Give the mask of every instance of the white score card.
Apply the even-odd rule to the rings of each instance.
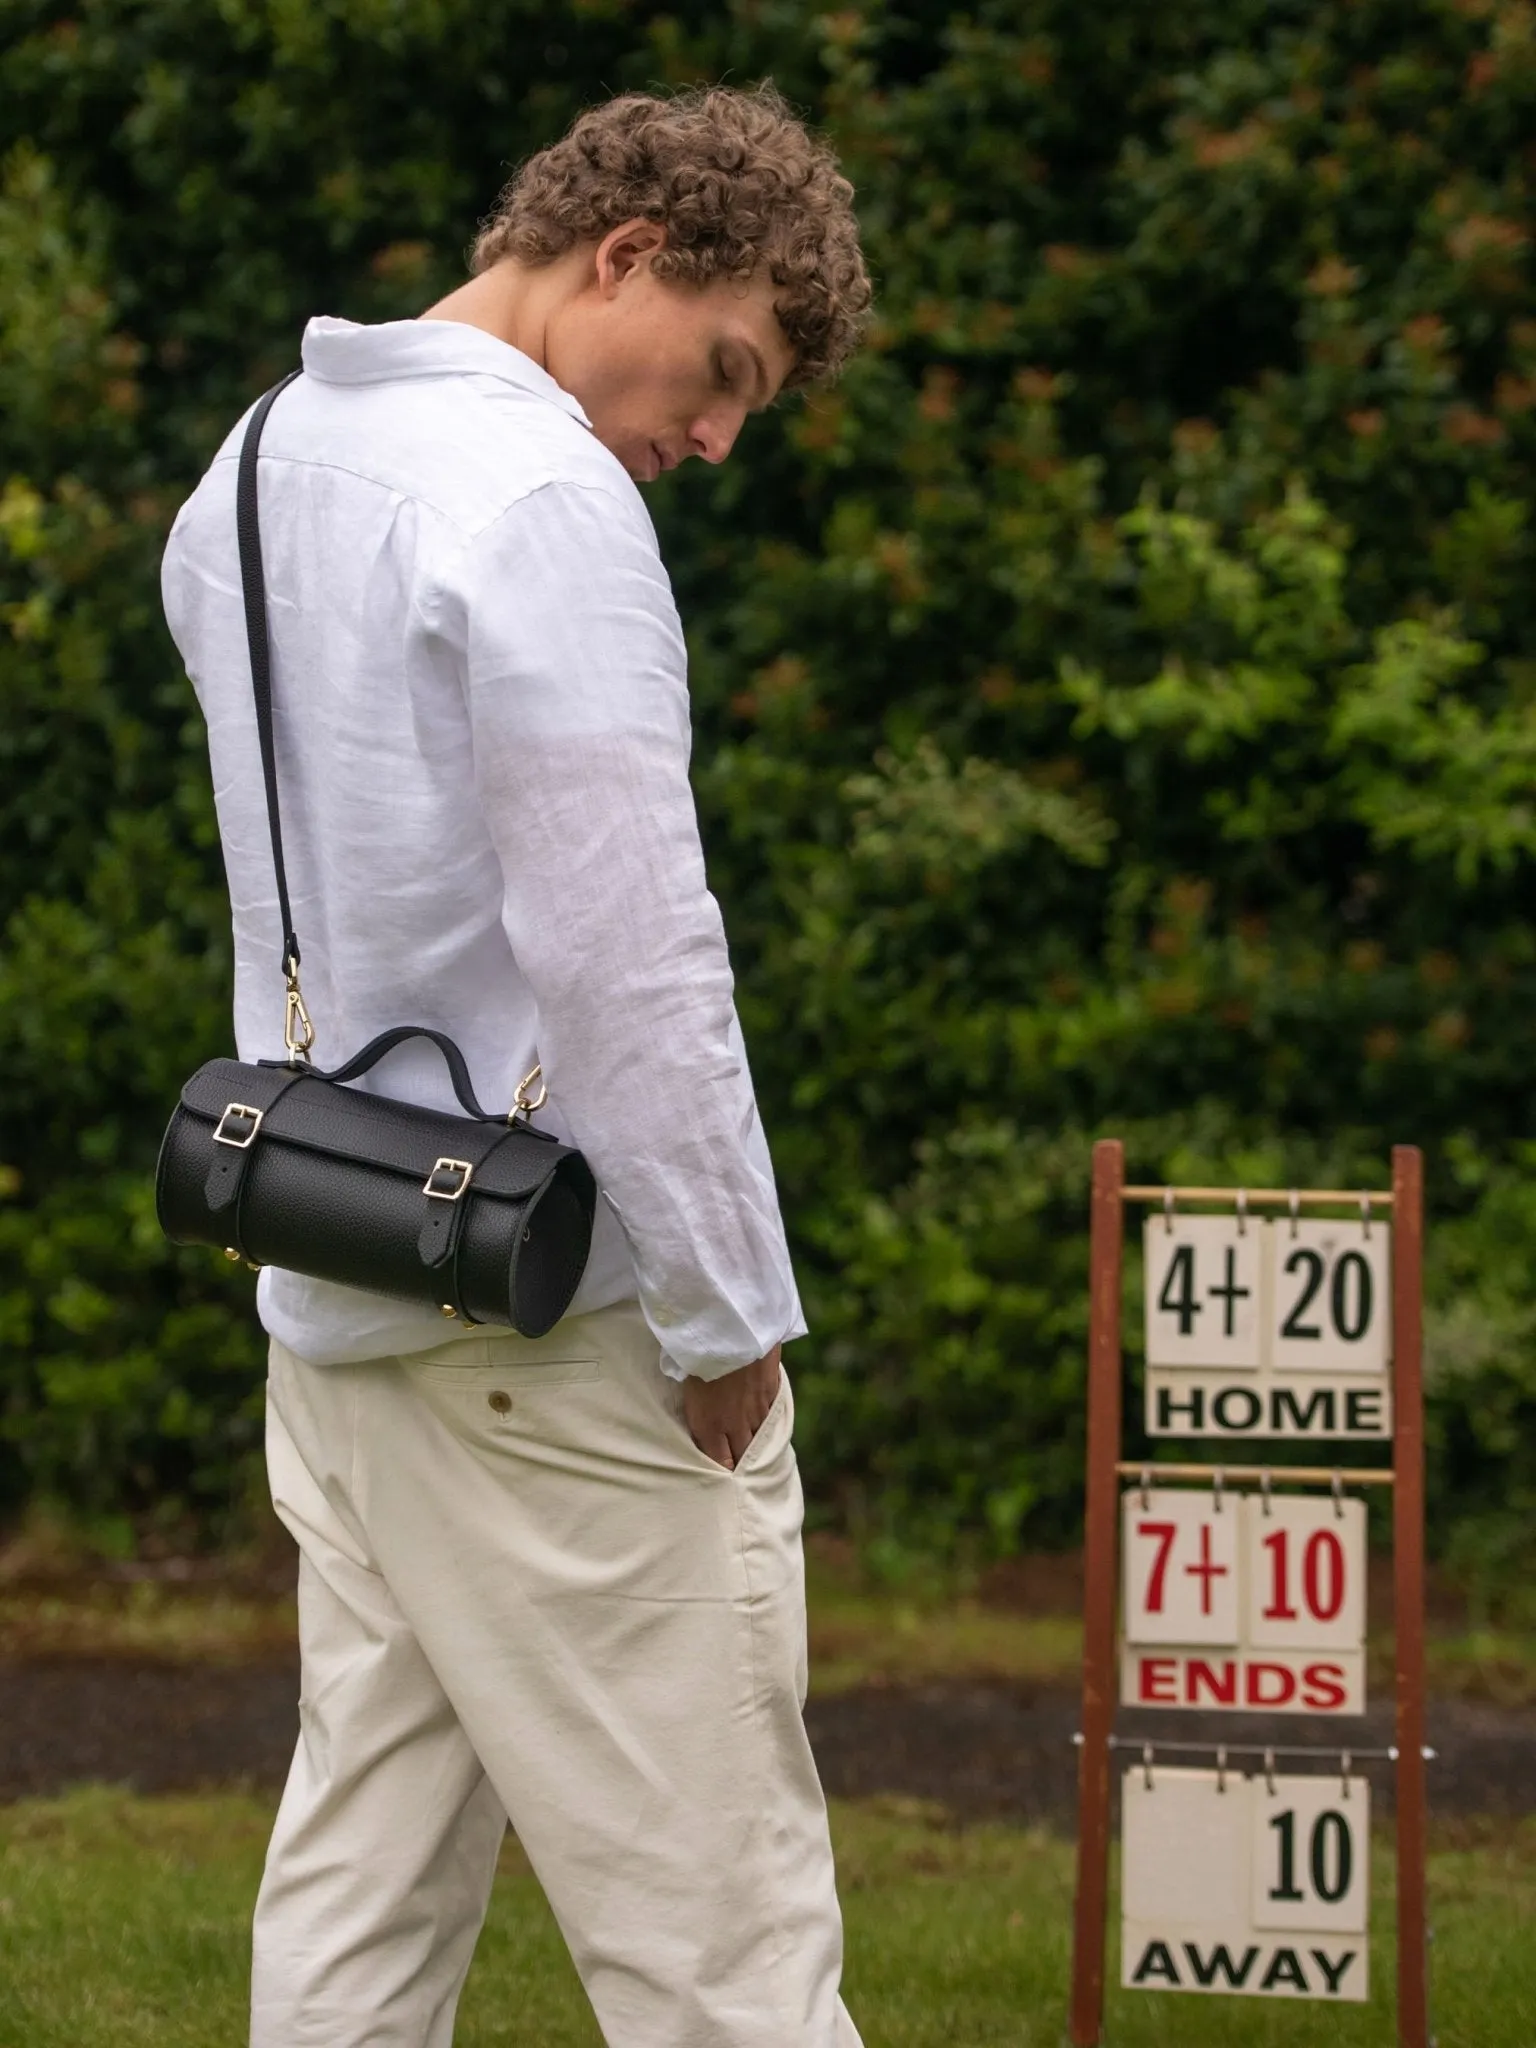
[[[1132,1486],[1122,1496],[1123,1635],[1121,1693],[1126,1705],[1347,1716],[1365,1712],[1366,1518],[1363,1502],[1350,1499]]]
[[[1122,1983],[1129,1988],[1363,2002],[1368,1994],[1368,1889],[1369,1787],[1359,1776],[1251,1778],[1234,1772],[1132,1767],[1123,1777]]]
[[[1143,1223],[1147,1431],[1153,1436],[1381,1440],[1392,1433],[1392,1285],[1391,1228],[1378,1217],[1257,1219],[1234,1212],[1221,1215],[1150,1214]]]

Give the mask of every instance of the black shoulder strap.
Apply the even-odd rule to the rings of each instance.
[[[237,477],[236,514],[239,556],[250,662],[272,849],[283,934],[283,971],[290,978],[298,969],[300,953],[290,907],[281,835],[273,728],[270,645],[259,529],[257,471],[260,438],[269,412],[281,392],[302,372],[296,370],[266,393],[253,410],[242,442]]]
[[[313,1034],[298,990],[299,944],[293,926],[282,844],[274,744],[270,645],[258,516],[258,462],[260,438],[269,412],[279,395],[301,372],[296,370],[261,397],[251,415],[243,440],[238,464],[236,506],[238,546],[251,671],[276,882],[283,933],[283,970],[289,986],[288,1034],[298,1025],[304,1034],[299,1042],[288,1036],[290,1066],[297,1058],[307,1062]],[[380,1035],[344,1066],[316,1078],[343,1083],[370,1069],[384,1054],[408,1038],[423,1037],[437,1045],[445,1057],[459,1102],[469,1116],[490,1123],[533,1114],[546,1098],[530,1099],[526,1091],[542,1073],[536,1065],[518,1088],[513,1111],[505,1118],[481,1110],[473,1092],[468,1068],[457,1046],[445,1035],[423,1027],[400,1027]]]

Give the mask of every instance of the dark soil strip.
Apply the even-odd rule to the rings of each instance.
[[[0,1664],[0,1799],[51,1795],[83,1781],[122,1784],[142,1793],[241,1784],[281,1787],[297,1733],[297,1671],[292,1667],[213,1668],[112,1662]]]
[[[220,1669],[112,1662],[0,1664],[0,1799],[50,1795],[82,1781],[110,1782],[150,1793],[243,1783],[272,1789],[281,1785],[296,1734],[297,1673],[289,1665]],[[891,1794],[937,1802],[961,1817],[1070,1825],[1075,1805],[1077,1699],[1065,1689],[960,1683],[869,1688],[811,1702],[806,1718],[827,1790],[840,1797]],[[1429,1738],[1440,1754],[1431,1771],[1432,1811],[1438,1814],[1516,1816],[1536,1812],[1536,1714],[1453,1701],[1431,1705]],[[1314,1742],[1320,1731],[1311,1720],[1240,1715],[1173,1716],[1144,1712],[1122,1716],[1121,1731],[1129,1741]],[[1383,1700],[1365,1720],[1331,1725],[1326,1755],[1391,1742],[1390,1704]],[[1390,1771],[1379,1766],[1370,1771],[1383,1812],[1390,1807]]]

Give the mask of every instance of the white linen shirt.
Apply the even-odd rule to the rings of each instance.
[[[479,329],[437,319],[364,326],[325,317],[307,325],[302,376],[275,404],[261,440],[260,513],[273,660],[276,749],[286,861],[318,1067],[336,1066],[389,1025],[428,1024],[458,1040],[483,1106],[510,1105],[519,1076],[541,1059],[551,1101],[537,1121],[584,1150],[601,1190],[591,1258],[571,1314],[637,1296],[672,1376],[717,1377],[805,1330],[738,1022],[722,921],[707,886],[688,774],[690,731],[684,640],[651,523],[633,481],[593,434],[580,405],[528,357]],[[165,613],[205,716],[233,918],[236,1042],[242,1060],[284,1056],[280,933],[235,544],[235,484],[242,420],[177,518],[162,565]],[[311,1363],[339,1363],[430,1348],[453,1333],[436,1310],[268,1268],[257,1291],[266,1330]],[[421,1040],[393,1052],[358,1085],[444,1110],[458,1107],[438,1052]]]

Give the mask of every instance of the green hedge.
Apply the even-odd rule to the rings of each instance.
[[[445,287],[504,169],[606,88],[770,73],[835,134],[859,186],[881,303],[872,346],[837,390],[758,422],[721,473],[680,474],[652,496],[691,635],[702,817],[816,1336],[799,1350],[805,1460],[819,1514],[912,1545],[1064,1539],[1079,1511],[1087,1147],[1120,1131],[1137,1172],[1269,1182],[1381,1180],[1393,1140],[1422,1142],[1430,1159],[1434,1530],[1441,1551],[1494,1585],[1519,1579],[1536,1502],[1536,1341],[1527,1276],[1536,1242],[1528,1046],[1536,967],[1528,903],[1536,844],[1536,585],[1528,497],[1536,428],[1536,299],[1531,272],[1536,26],[1516,0],[1251,0],[811,7],[784,0],[649,9],[615,0],[88,1],[65,11],[11,0],[0,106],[0,522],[9,545],[0,586],[0,1112],[4,1498],[56,1492],[120,1530],[160,1518],[217,1532],[247,1481],[260,1367],[241,1277],[156,1241],[145,1176],[182,1070],[228,1041],[225,916],[200,733],[157,613],[154,565],[169,516],[242,403],[291,360],[308,312],[395,317]]]

